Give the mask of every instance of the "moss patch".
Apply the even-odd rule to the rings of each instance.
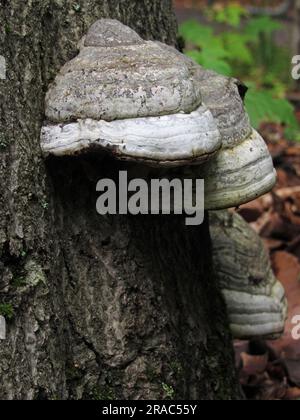
[[[13,319],[15,314],[14,311],[13,306],[10,304],[0,304],[0,315],[4,316],[5,318],[9,320]]]

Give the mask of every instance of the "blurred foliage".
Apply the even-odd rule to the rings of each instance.
[[[246,107],[255,128],[259,128],[261,122],[277,122],[285,125],[287,138],[300,140],[299,133],[299,125],[295,115],[294,109],[290,102],[285,98],[287,90],[292,87],[293,81],[290,74],[290,52],[274,43],[274,33],[281,28],[281,24],[268,16],[250,17],[246,9],[235,3],[225,6],[211,7],[204,10],[208,20],[222,25],[220,29],[215,31],[211,26],[201,24],[194,20],[187,21],[180,26],[180,33],[186,42],[187,48],[186,53],[202,66],[227,76],[232,76],[242,79],[249,87],[245,102]]]

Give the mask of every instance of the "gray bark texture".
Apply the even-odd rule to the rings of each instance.
[[[47,88],[61,66],[76,54],[78,41],[94,21],[102,17],[116,18],[135,29],[144,37],[176,44],[176,23],[170,0],[51,0],[27,1],[21,0],[1,0],[0,5],[0,53],[7,61],[7,80],[0,80],[0,313],[7,319],[7,339],[0,341],[0,399],[236,399],[241,397],[234,367],[234,358],[225,307],[213,274],[208,223],[196,228],[186,228],[182,217],[135,217],[119,216],[101,217],[96,214],[96,182],[103,176],[117,176],[118,169],[124,169],[124,164],[91,156],[80,158],[42,160],[39,142],[40,130],[44,115],[44,99]]]

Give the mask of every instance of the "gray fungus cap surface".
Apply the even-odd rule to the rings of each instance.
[[[144,40],[132,29],[125,25],[121,25],[119,21],[111,19],[102,19],[95,22],[91,27],[87,35],[83,40],[84,46],[89,47],[113,47],[131,45],[139,45],[144,44]]]
[[[157,43],[143,40],[132,30],[117,21],[109,20],[100,20],[93,25],[89,31],[81,48],[79,55],[65,65],[50,88],[46,98],[46,117],[52,122],[66,122],[84,118],[109,121],[120,119],[166,115],[182,112],[187,113],[192,112],[202,104],[200,88],[194,77],[196,69],[193,63],[180,58],[174,49],[165,49]]]
[[[178,51],[167,45],[157,42],[162,48],[169,52],[177,54],[179,60],[183,60],[190,66],[194,67],[194,78],[200,90],[202,101],[211,112],[216,122],[222,138],[222,148],[230,148],[239,143],[251,135],[252,129],[249,117],[244,106],[244,98],[247,91],[247,87],[237,79],[221,75],[213,71],[205,69],[197,64],[188,56],[184,56]]]
[[[209,70],[204,69],[200,67],[198,70],[199,85],[201,86],[201,91],[202,99],[215,118],[222,137],[222,145],[223,149],[232,147],[240,143],[252,134],[252,129],[249,117],[245,109],[243,100],[247,89],[242,83],[235,79],[226,77]]]
[[[114,20],[104,19],[95,23],[81,42],[81,47],[79,55],[64,65],[46,94],[46,120],[41,135],[41,143],[44,154],[60,156],[76,154],[95,146],[111,151],[119,159],[139,161],[155,166],[183,166],[205,161],[215,154],[221,147],[221,133],[211,112],[202,102],[198,73],[199,69],[195,63],[172,48],[160,43],[141,39],[133,30]]]

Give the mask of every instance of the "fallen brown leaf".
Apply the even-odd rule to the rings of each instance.
[[[288,400],[300,400],[300,388],[288,388],[286,391],[285,399]]]
[[[242,364],[242,368],[245,373],[250,376],[253,376],[261,374],[265,372],[268,364],[269,355],[267,353],[263,355],[254,356],[244,352],[241,355]]]
[[[292,187],[289,187],[277,189],[275,193],[277,196],[283,199],[291,198],[294,194],[300,194],[300,186],[296,186]]]
[[[272,257],[273,266],[276,276],[282,283],[285,289],[289,305],[288,319],[286,325],[284,335],[280,339],[273,342],[269,342],[270,347],[276,350],[283,361],[288,373],[289,380],[294,384],[300,386],[300,341],[293,340],[292,333],[294,326],[292,323],[292,318],[296,315],[300,315],[300,264],[297,258],[286,252],[280,251],[274,253]]]

